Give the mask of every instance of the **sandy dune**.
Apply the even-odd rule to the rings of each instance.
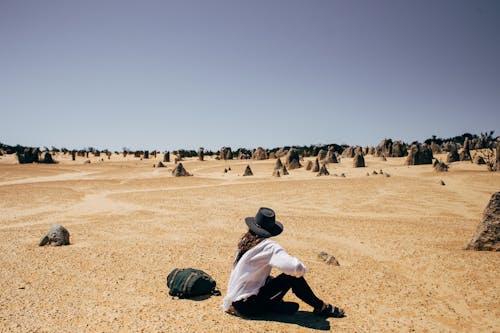
[[[320,177],[304,169],[290,170],[290,176],[278,178],[271,177],[275,160],[257,161],[183,161],[184,166],[195,177],[175,178],[171,176],[172,162],[165,168],[152,168],[162,158],[143,160],[114,154],[110,160],[92,157],[90,165],[63,155],[54,157],[61,163],[54,165],[17,165],[11,156],[0,157],[0,250],[0,332],[51,332],[55,331],[92,332],[303,332],[312,330],[330,330],[338,332],[500,332],[500,253],[464,251],[464,247],[472,235],[492,192],[500,190],[500,173],[486,172],[486,167],[464,162],[453,163],[448,173],[436,174],[430,166],[404,166],[404,158],[392,158],[385,162],[371,156],[366,157],[367,168],[353,169],[351,158],[328,166],[332,176]],[[238,237],[245,231],[244,217],[254,215],[260,206],[273,207],[286,229],[276,240],[292,254],[302,259],[309,271],[306,277],[319,297],[346,308],[347,318],[322,320],[312,316],[307,305],[301,303],[297,316],[278,316],[249,321],[225,314],[220,307],[223,297],[213,297],[200,301],[171,299],[165,284],[166,275],[175,267],[195,267],[205,270],[215,278],[224,296]],[[70,231],[72,245],[63,247],[37,247],[39,240],[53,223],[63,224]],[[316,257],[321,250],[334,254],[341,266],[328,266]],[[252,167],[254,177],[240,177],[248,163]],[[391,176],[371,175],[372,171],[381,169]],[[232,169],[228,174],[222,172],[228,165]],[[287,300],[297,300],[291,293]],[[345,178],[335,176],[344,172]]]

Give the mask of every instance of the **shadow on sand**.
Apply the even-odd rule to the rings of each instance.
[[[317,330],[322,330],[326,331],[330,330],[330,324],[325,318],[314,315],[312,312],[299,311],[293,315],[288,315],[272,313],[256,317],[245,318],[249,320],[262,321],[272,321],[291,324],[295,324],[304,327]]]

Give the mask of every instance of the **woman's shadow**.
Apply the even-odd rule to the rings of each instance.
[[[252,317],[245,317],[249,320],[264,321],[272,321],[286,323],[290,324],[294,324],[308,328],[318,330],[323,330],[327,331],[330,330],[330,323],[325,318],[315,315],[311,312],[303,311],[299,311],[294,314],[290,315],[274,313],[268,313],[264,315]]]

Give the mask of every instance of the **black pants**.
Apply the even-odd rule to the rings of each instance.
[[[237,301],[232,304],[239,313],[249,316],[262,314],[268,311],[273,305],[273,303],[281,301],[286,293],[291,289],[294,294],[300,299],[315,309],[321,308],[323,304],[323,301],[316,297],[306,281],[303,277],[298,278],[283,273],[275,278],[271,279],[262,287],[260,289],[257,295],[254,295],[242,300]]]

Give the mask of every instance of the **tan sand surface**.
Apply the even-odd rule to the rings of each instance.
[[[386,163],[373,156],[366,156],[367,168],[352,169],[352,158],[328,166],[331,176],[319,177],[303,168],[280,178],[271,177],[275,161],[218,161],[209,157],[203,162],[188,158],[183,164],[193,177],[173,178],[171,173],[174,163],[167,163],[167,168],[152,168],[162,157],[142,160],[113,154],[111,158],[90,156],[91,164],[84,164],[85,158],[57,155],[58,165],[16,165],[13,156],[0,157],[0,332],[307,332],[313,330],[329,330],[337,332],[500,332],[500,253],[465,251],[464,247],[472,235],[493,192],[500,190],[500,175],[468,162],[453,163],[448,173],[435,173],[431,166],[404,166],[404,158],[390,158]],[[306,304],[300,302],[300,312],[294,316],[273,316],[260,320],[246,320],[226,314],[221,309],[222,296],[201,300],[180,300],[169,297],[165,282],[167,274],[175,267],[195,267],[205,270],[215,278],[224,296],[238,239],[245,230],[244,217],[254,215],[260,206],[273,207],[286,229],[275,239],[291,254],[300,258],[309,269],[306,278],[319,297],[345,308],[348,317],[325,320],[314,317]],[[63,224],[70,232],[72,245],[63,247],[38,247],[39,240],[53,223]],[[338,258],[341,266],[329,266],[316,257],[321,250]],[[254,177],[241,177],[247,163],[252,167]],[[391,176],[373,175],[372,171],[381,169]],[[291,292],[285,299],[298,301]],[[332,176],[345,172],[346,178]]]

